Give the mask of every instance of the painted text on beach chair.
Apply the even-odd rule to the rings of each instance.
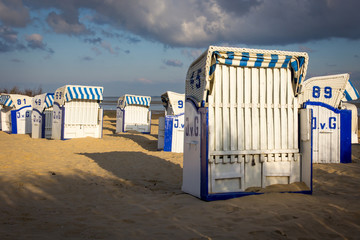
[[[312,120],[312,124],[313,146],[312,145],[313,153],[313,163],[351,163],[351,111],[345,109],[341,110],[320,102],[311,102],[309,101],[304,104],[306,108],[312,109],[313,113]]]
[[[257,189],[276,184],[283,184],[289,187],[286,191],[311,193],[311,159],[309,154],[306,158],[301,158],[298,139],[298,107],[297,96],[300,82],[305,78],[308,57],[306,53],[234,48],[212,47],[191,64],[186,79],[186,93],[183,180],[182,190],[205,200],[212,200],[229,198],[257,193]],[[296,190],[290,187],[298,183],[304,187]]]
[[[161,95],[162,102],[165,109],[165,117],[159,118],[158,150],[164,149],[162,150],[166,151],[171,152],[176,152],[180,153],[183,152],[184,132],[184,120],[185,98],[185,94],[181,94],[169,91]]]
[[[54,98],[54,94],[52,93],[46,93],[35,96],[33,99],[32,106],[33,106],[32,117],[32,135],[31,133],[32,138],[51,138],[52,131],[52,127],[53,107],[52,109]]]
[[[2,94],[0,98],[0,104],[2,105],[1,114],[1,121],[2,131],[15,134],[27,134],[31,133],[31,127],[32,97],[16,94]]]
[[[299,94],[300,104],[304,103],[308,101],[315,102],[320,102],[328,105],[334,108],[339,108],[350,109],[352,112],[352,143],[358,143],[358,128],[357,124],[358,118],[357,113],[357,109],[355,106],[351,106],[347,101],[355,100],[359,98],[359,94],[349,79],[350,75],[346,73],[344,74],[330,75],[326,76],[314,77],[302,82],[301,87],[301,93]],[[315,114],[320,114],[321,111],[314,111],[314,117],[322,117]],[[334,145],[330,148],[336,148]],[[340,126],[345,127],[345,125],[343,124]],[[335,145],[338,147],[340,145]]]

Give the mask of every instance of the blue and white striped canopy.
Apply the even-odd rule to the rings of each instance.
[[[78,86],[67,86],[66,88],[65,97],[66,101],[70,101],[74,99],[97,100],[103,100],[103,89],[102,87],[98,87]]]
[[[86,86],[74,85],[66,85],[56,90],[54,96],[54,102],[56,102],[62,105],[66,102],[67,102],[71,101],[75,99],[86,100],[93,100],[102,101],[103,99],[103,87]]]
[[[120,97],[118,102],[118,106],[122,107],[122,108],[128,105],[136,105],[149,107],[151,102],[151,97],[149,96],[143,96],[129,95],[127,94],[122,97]]]
[[[347,83],[347,85],[346,83],[344,94],[344,98],[341,100],[346,101],[348,101],[355,100],[359,98],[360,98],[359,92],[357,90],[353,85],[349,79]]]
[[[270,53],[252,53],[248,52],[236,53],[236,54],[232,51],[223,52],[217,51],[213,51],[212,64],[210,68],[209,75],[210,76],[215,72],[216,64],[223,64],[227,65],[244,67],[269,68],[287,68],[290,66],[293,71],[294,75],[292,81],[296,88],[296,93],[298,93],[298,87],[304,78],[305,73],[305,57],[301,56],[283,55],[276,54]]]
[[[54,98],[54,93],[48,93],[45,98],[45,107],[48,108],[52,107],[53,106]]]
[[[6,106],[9,107],[13,107],[14,105],[13,101],[12,100],[9,95],[1,95],[0,98],[0,105]]]

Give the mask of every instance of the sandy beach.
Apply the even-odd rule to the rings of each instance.
[[[151,135],[132,133],[115,134],[115,114],[107,112],[104,118],[103,139],[88,138],[63,141],[59,140],[33,139],[28,135],[10,135],[0,131],[0,239],[360,239],[360,145],[353,145],[353,164],[314,164],[313,173],[313,195],[281,193],[269,193],[221,201],[205,202],[181,191],[182,175],[182,154],[157,151],[158,116],[153,115]]]

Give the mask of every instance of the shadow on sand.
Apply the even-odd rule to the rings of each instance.
[[[181,193],[182,171],[181,167],[163,159],[140,152],[109,152],[105,153],[79,153],[92,159],[102,168],[112,173],[117,177],[125,180],[139,187],[161,192],[166,193],[172,192],[173,193]]]

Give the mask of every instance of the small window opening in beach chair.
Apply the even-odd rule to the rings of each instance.
[[[100,105],[100,104],[103,99],[103,87],[92,86],[67,85],[55,90],[54,96],[52,130],[52,139],[65,139],[89,137],[102,138],[103,120],[103,110]]]
[[[53,108],[54,94],[55,93],[45,93],[36,96],[33,98],[32,105],[33,109],[32,114],[32,135],[31,133],[32,138],[44,138],[51,139],[52,129]]]
[[[181,153],[183,152],[184,128],[184,120],[185,98],[185,94],[176,93],[174,92],[168,91],[161,95],[161,99],[165,110],[165,117],[159,117],[158,144],[158,150],[162,150],[170,152],[176,152]]]
[[[149,110],[151,101],[151,96],[142,96],[126,94],[118,99],[117,111],[116,124],[116,133],[131,131],[136,131],[141,133],[150,134],[151,130],[151,111]]]
[[[1,112],[1,123],[2,131],[9,133],[16,134],[31,134],[31,123],[32,101],[32,97],[24,95],[14,94],[2,94],[0,97],[0,105],[2,105]]]
[[[210,46],[200,57],[190,65],[186,78],[186,91],[183,177],[182,190],[195,196],[208,201],[236,197],[268,191],[312,193],[312,181],[311,174],[312,170],[310,149],[311,145],[311,138],[303,138],[299,143],[299,107],[298,100],[299,86],[305,78],[308,60],[307,53]],[[310,127],[309,117],[311,113],[307,110],[301,114],[302,128],[308,132]]]

